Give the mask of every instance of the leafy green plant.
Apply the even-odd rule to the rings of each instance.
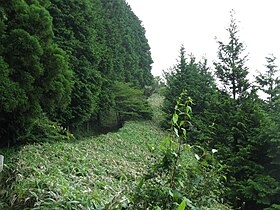
[[[150,167],[147,174],[142,178],[133,194],[133,205],[135,209],[184,209],[186,206],[190,209],[199,209],[217,207],[221,201],[219,196],[223,193],[222,182],[222,177],[219,172],[221,165],[214,159],[215,148],[210,152],[199,146],[191,146],[188,141],[188,132],[191,126],[190,122],[192,109],[190,105],[193,101],[187,95],[185,90],[180,96],[174,109],[174,113],[171,120],[171,128],[170,137],[168,137],[157,147],[150,145],[150,149],[155,153],[155,162]],[[227,207],[220,205],[219,209],[226,209]]]
[[[46,115],[41,115],[41,116],[33,120],[29,128],[26,129],[25,135],[20,136],[18,139],[21,143],[34,143],[53,142],[65,140],[69,140],[74,138],[74,136],[58,123],[52,121],[48,119]]]

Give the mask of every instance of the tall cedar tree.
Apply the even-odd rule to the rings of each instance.
[[[234,12],[232,9],[231,14],[231,18],[229,27],[227,30],[229,33],[229,43],[225,45],[222,41],[218,41],[219,46],[218,53],[219,62],[214,63],[216,70],[216,75],[219,80],[223,86],[223,90],[227,93],[233,98],[234,102],[234,110],[237,114],[238,104],[240,103],[240,99],[245,98],[246,94],[249,87],[249,83],[246,77],[248,74],[248,69],[245,65],[246,59],[247,61],[247,56],[243,56],[242,54],[244,50],[244,43],[240,42],[237,33],[239,32],[236,19],[234,17]],[[233,134],[233,141],[232,143],[235,151],[239,150],[238,149],[238,143],[240,135],[240,130],[237,125],[238,119],[237,122],[233,122],[231,126],[236,128],[236,132],[232,132]]]
[[[89,121],[97,122],[98,116],[105,110],[109,110],[114,103],[114,94],[111,90],[113,86],[114,81],[125,82],[132,82],[140,88],[152,84],[151,63],[152,63],[149,46],[145,35],[145,31],[138,19],[124,0],[91,0],[72,0],[68,1],[64,0],[50,0],[51,4],[47,7],[53,18],[56,41],[68,54],[71,66],[75,74],[74,81],[75,82],[71,100],[71,104],[67,112],[63,114],[66,125],[77,126]]]
[[[280,80],[278,75],[279,71],[278,67],[275,63],[276,57],[272,55],[266,57],[267,64],[265,65],[267,69],[264,74],[260,73],[256,78],[257,84],[258,82],[259,87],[263,92],[267,94],[267,98],[265,101],[264,109],[266,110],[271,120],[266,129],[265,134],[269,139],[269,147],[268,157],[270,158],[270,162],[267,165],[267,170],[273,177],[277,179],[278,183],[280,183],[280,150],[279,152],[280,146]],[[280,188],[278,188],[278,203],[280,203]]]
[[[71,72],[68,67],[68,63],[66,59],[65,52],[58,47],[53,41],[54,37],[52,29],[52,18],[46,9],[40,5],[38,1],[32,1],[12,0],[10,1],[0,1],[1,9],[1,20],[0,28],[1,32],[0,49],[0,72],[1,76],[0,95],[0,120],[1,126],[0,137],[3,144],[8,140],[13,139],[13,143],[15,143],[16,138],[26,133],[35,119],[40,116],[43,112],[49,113],[65,109],[70,100],[70,96],[72,84],[71,79]]]
[[[260,73],[256,78],[256,80],[262,91],[266,94],[267,94],[267,102],[270,108],[273,108],[273,104],[276,102],[279,97],[280,93],[280,79],[278,75],[279,70],[276,64],[275,63],[276,57],[272,55],[268,57],[266,57],[267,64],[265,65],[267,69],[267,71],[263,74]]]
[[[94,15],[94,11],[99,11],[98,7],[95,8],[94,1],[82,0],[81,1],[75,0],[70,0],[66,2],[65,0],[51,0],[48,9],[53,19],[55,39],[59,46],[66,51],[69,58],[70,66],[74,73],[74,85],[72,93],[70,105],[67,110],[61,114],[61,121],[66,125],[71,127],[80,125],[89,120],[98,113],[98,99],[100,95],[102,79],[100,73],[97,69],[97,64],[99,57],[98,55],[99,49],[97,45],[95,25],[98,21]]]
[[[101,12],[97,13],[99,17],[98,19],[99,23],[96,24],[97,30],[98,45],[101,50],[100,51],[101,58],[97,69],[102,73],[102,77],[107,79],[102,84],[101,92],[99,100],[99,108],[98,119],[108,111],[111,106],[115,104],[116,94],[112,90],[115,85],[115,81],[123,83],[133,83],[136,87],[141,88],[151,85],[153,78],[151,72],[151,65],[152,61],[148,42],[145,36],[145,30],[137,16],[133,12],[130,7],[122,0],[99,0],[102,9]]]
[[[244,43],[240,42],[239,38],[237,34],[239,31],[236,21],[234,17],[234,11],[231,11],[231,19],[229,27],[227,30],[230,36],[228,45],[223,43],[224,42],[218,41],[219,47],[218,54],[219,62],[214,63],[216,70],[216,75],[224,87],[224,90],[230,94],[234,99],[238,99],[238,98],[243,96],[249,87],[249,83],[246,77],[248,74],[248,68],[244,65],[247,60],[247,56],[243,56],[242,54],[244,51]]]
[[[151,66],[152,62],[150,50],[145,34],[145,30],[137,16],[133,12],[130,7],[124,0],[100,0],[102,4],[103,12],[102,11],[104,22],[104,36],[107,48],[107,55],[106,59],[110,60],[113,69],[110,74],[106,74],[110,79],[117,80],[121,82],[131,82],[138,86],[143,88],[146,85],[151,85],[153,78],[151,72]],[[106,69],[102,69],[104,72]]]

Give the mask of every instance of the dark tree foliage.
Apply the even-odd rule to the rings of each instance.
[[[276,57],[275,57],[272,55],[268,57],[266,57],[267,64],[265,65],[267,69],[265,73],[263,74],[260,73],[256,78],[256,81],[260,87],[260,91],[261,90],[266,94],[267,94],[267,102],[271,110],[274,106],[277,100],[279,99],[280,95],[280,79],[278,75],[276,74],[280,71],[279,70],[275,63]]]
[[[113,104],[114,94],[111,90],[114,81],[127,82],[132,82],[140,87],[151,84],[152,80],[151,69],[151,60],[150,49],[147,42],[144,29],[141,25],[141,23],[131,10],[129,6],[123,0],[111,1],[93,0],[95,1],[84,0],[80,1],[76,0],[64,1],[66,0],[50,0],[51,4],[48,8],[54,20],[54,29],[56,40],[61,48],[62,48],[68,53],[72,69],[75,73],[71,104],[68,111],[63,115],[66,120],[66,124],[76,126],[90,120],[97,119],[102,110],[108,110]]]
[[[131,82],[140,89],[152,84],[153,80],[151,72],[151,61],[150,49],[145,35],[145,31],[140,21],[124,0],[107,1],[99,0],[14,0],[8,1],[0,0],[0,73],[1,77],[0,92],[0,121],[1,125],[0,134],[0,139],[21,139],[37,127],[45,127],[41,125],[34,125],[34,122],[42,122],[46,125],[51,124],[48,120],[60,123],[69,128],[76,128],[90,121],[97,125],[101,113],[105,110],[111,110],[115,103],[116,96],[113,90],[116,81],[121,82]],[[47,120],[37,120],[38,117]]]
[[[98,44],[100,59],[98,65],[98,69],[102,74],[103,81],[99,101],[99,109],[98,118],[100,118],[100,114],[104,111],[108,111],[108,109],[114,105],[115,95],[112,89],[115,81],[126,83],[132,83],[139,88],[152,85],[153,79],[151,72],[151,65],[152,61],[150,53],[150,48],[147,40],[145,36],[145,30],[142,26],[140,21],[137,16],[133,13],[130,7],[122,0],[107,1],[107,0],[98,1],[102,11],[98,13],[98,24],[96,24]]]
[[[270,132],[273,125],[268,113],[265,114],[263,101],[257,96],[254,86],[249,90],[250,85],[246,77],[249,69],[245,66],[246,56],[241,55],[244,50],[244,44],[239,41],[237,25],[232,13],[231,15],[231,23],[227,30],[230,36],[228,45],[218,41],[219,47],[218,56],[219,62],[214,63],[216,70],[216,74],[224,87],[221,91],[223,92],[218,101],[214,109],[219,116],[216,120],[217,127],[216,133],[213,137],[213,146],[217,148],[221,151],[221,158],[227,166],[226,170],[228,177],[227,185],[230,189],[226,196],[235,207],[242,207],[246,209],[262,209],[271,205],[276,202],[279,194],[279,182],[268,171],[268,167],[274,167],[271,165],[270,148],[271,138],[275,133],[275,129],[272,136]]]
[[[208,66],[207,65],[207,60],[196,62],[195,58],[191,55],[188,60],[186,57],[185,48],[181,46],[179,58],[176,65],[171,69],[165,73],[166,85],[165,98],[164,105],[163,109],[166,114],[165,119],[166,119],[163,123],[164,127],[167,127],[169,123],[168,120],[172,116],[172,112],[174,107],[176,103],[175,99],[178,97],[183,90],[187,90],[188,94],[193,100],[193,111],[195,118],[192,123],[191,132],[189,132],[191,142],[201,142],[204,144],[209,144],[209,140],[212,138],[211,135],[212,129],[211,125],[215,120],[216,115],[209,111],[214,104],[217,93],[215,83]]]
[[[218,84],[222,85],[221,89],[217,90],[213,79],[205,62],[196,62],[192,55],[187,61],[184,46],[180,50],[180,55],[177,65],[168,72],[165,73],[166,85],[164,108],[165,113],[170,117],[175,103],[175,99],[185,88],[188,92],[188,95],[193,98],[193,115],[196,117],[189,128],[189,137],[193,144],[201,144],[210,150],[217,149],[218,151],[217,155],[224,166],[223,173],[227,176],[226,185],[227,192],[225,194],[226,201],[236,208],[253,209],[275,208],[279,203],[280,187],[279,176],[280,172],[279,162],[280,158],[279,153],[279,132],[280,128],[279,115],[279,81],[276,73],[277,68],[274,63],[275,57],[267,58],[267,65],[268,71],[264,74],[258,75],[257,80],[261,89],[268,94],[268,101],[263,101],[257,94],[257,88],[250,85],[247,79],[248,69],[246,65],[247,56],[243,56],[244,44],[239,40],[238,33],[238,27],[232,13],[230,26],[227,30],[230,34],[228,45],[218,41],[219,47],[218,55],[219,61],[214,63],[216,70],[216,75],[219,80]]]
[[[107,76],[112,79],[118,79],[119,81],[132,82],[142,88],[146,85],[151,85],[152,83],[151,65],[152,61],[148,42],[145,36],[145,30],[137,16],[132,11],[130,7],[126,4],[124,0],[101,0],[103,11],[104,24],[105,33],[104,34],[105,41],[108,48],[107,57],[111,57],[111,67],[113,68],[110,75]]]
[[[17,137],[27,132],[33,120],[39,116],[42,112],[54,112],[59,109],[64,110],[70,100],[71,86],[72,86],[71,77],[72,73],[69,69],[65,54],[53,41],[52,19],[48,11],[36,1],[29,2],[29,1],[12,0],[10,1],[1,1],[1,48],[1,57],[0,61],[1,69],[1,84],[0,89],[1,93],[0,100],[0,117],[1,129],[0,138],[5,141],[12,139],[14,144]]]
[[[97,69],[97,64],[98,56],[96,48],[95,50],[96,42],[96,32],[94,28],[96,19],[94,16],[94,4],[90,1],[84,0],[80,1],[74,0],[67,1],[61,0],[51,0],[48,9],[53,18],[55,39],[59,46],[64,49],[69,57],[70,66],[74,73],[74,85],[72,93],[70,106],[68,108],[62,115],[64,125],[77,126],[90,119],[92,116],[97,114],[98,108],[98,100],[101,90],[101,77],[100,73]]]
[[[269,162],[266,165],[266,169],[269,174],[270,175],[277,180],[278,184],[278,191],[276,190],[275,197],[278,198],[275,202],[279,205],[280,201],[280,141],[280,86],[280,82],[278,74],[279,70],[275,63],[276,58],[272,55],[266,58],[267,64],[264,66],[267,68],[265,73],[263,74],[260,73],[256,78],[256,81],[259,86],[260,90],[262,90],[267,96],[264,104],[264,108],[267,112],[270,121],[265,125],[265,130],[261,136],[264,138],[265,136],[268,140],[268,148],[269,146],[267,157],[269,158]]]

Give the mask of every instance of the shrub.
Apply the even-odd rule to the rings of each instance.
[[[26,131],[24,135],[21,136],[17,139],[22,143],[37,143],[50,142],[54,142],[64,140],[69,140],[75,137],[71,134],[67,130],[57,123],[50,120],[44,115],[43,115],[39,117],[35,119],[34,119],[29,127]]]

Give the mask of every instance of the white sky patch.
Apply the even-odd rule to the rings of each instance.
[[[230,18],[230,10],[234,9],[236,13],[235,18],[239,21],[238,25],[240,30],[239,37],[246,47],[245,53],[249,54],[247,65],[250,70],[251,78],[257,69],[262,72],[267,69],[263,66],[266,62],[265,57],[272,53],[277,57],[276,64],[280,67],[280,1],[278,0],[180,0],[126,0],[134,12],[142,22],[146,30],[146,36],[149,42],[151,49],[152,57],[154,62],[152,72],[156,76],[161,75],[162,71],[167,69],[175,64],[178,57],[181,44],[184,44],[187,54],[192,53],[198,59],[205,57],[208,59],[208,63],[212,65],[212,62],[217,59],[218,44],[216,43],[215,36],[220,41],[227,43],[228,33],[225,29],[229,26]]]

